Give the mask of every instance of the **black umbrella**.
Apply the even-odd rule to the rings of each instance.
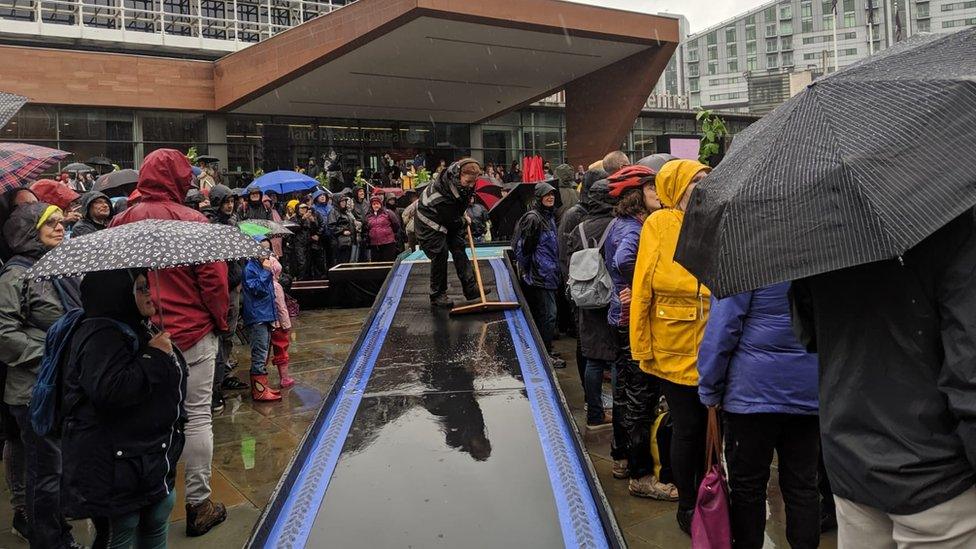
[[[204,162],[208,164],[220,162],[218,158],[214,156],[204,155],[198,155],[195,160],[195,163]]]
[[[921,35],[817,81],[735,138],[727,156],[693,193],[675,257],[719,297],[874,261],[896,258],[976,203],[976,28],[949,35]]]
[[[95,191],[101,192],[111,197],[120,196],[127,196],[134,190],[138,180],[138,171],[131,169],[125,169],[106,174],[101,176],[97,179],[93,189]]]
[[[510,240],[514,232],[519,219],[531,208],[534,200],[535,183],[518,183],[512,187],[508,193],[490,209],[489,214],[492,230],[492,239],[497,240]],[[539,183],[545,182],[558,189],[558,181],[554,179],[538,182]],[[562,205],[558,191],[556,195],[557,202],[555,207]]]
[[[28,100],[29,98],[18,95],[8,93],[0,92],[0,128],[6,125]]]
[[[90,172],[95,171],[92,167],[82,163],[76,162],[75,163],[71,163],[64,167],[62,171],[71,173]]]
[[[91,166],[102,166],[113,167],[114,163],[106,157],[102,156],[96,156],[90,158],[85,161],[85,163]]]
[[[84,236],[68,239],[44,255],[25,275],[33,280],[79,276],[88,272],[134,268],[144,268],[154,270],[265,256],[269,253],[251,238],[243,234],[234,226],[187,221],[161,220],[146,220],[97,231]]]

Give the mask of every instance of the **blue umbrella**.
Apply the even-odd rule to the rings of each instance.
[[[252,185],[257,185],[262,192],[272,191],[281,194],[312,189],[318,185],[318,181],[308,176],[293,171],[281,170],[277,170],[266,174],[254,180]]]

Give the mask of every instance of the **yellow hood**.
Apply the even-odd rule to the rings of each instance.
[[[656,191],[662,205],[668,208],[675,208],[696,174],[703,170],[710,171],[710,167],[694,160],[680,159],[682,160],[673,160],[665,163],[655,178]]]

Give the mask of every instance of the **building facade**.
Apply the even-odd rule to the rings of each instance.
[[[833,0],[778,0],[758,7],[729,20],[689,36],[681,46],[690,106],[764,114],[788,98],[799,82],[807,81],[846,66],[919,32],[951,32],[976,24],[976,1],[942,0],[836,0],[836,13],[832,10]]]

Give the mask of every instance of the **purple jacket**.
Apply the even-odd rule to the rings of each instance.
[[[399,221],[396,215],[385,208],[381,207],[379,211],[375,213],[370,209],[368,210],[365,218],[365,222],[368,232],[369,246],[379,246],[396,242],[396,236],[399,230]]]
[[[632,217],[616,218],[606,239],[603,250],[605,263],[614,284],[614,290],[608,310],[608,323],[613,326],[629,326],[629,315],[621,315],[621,305],[618,295],[621,290],[631,287],[633,278],[642,226],[642,222]]]
[[[708,406],[721,404],[726,411],[739,414],[763,413],[818,414],[818,368],[817,355],[806,351],[794,335],[787,293],[790,283],[782,283],[720,299],[713,299],[698,359],[699,385],[698,390],[701,402]]]

